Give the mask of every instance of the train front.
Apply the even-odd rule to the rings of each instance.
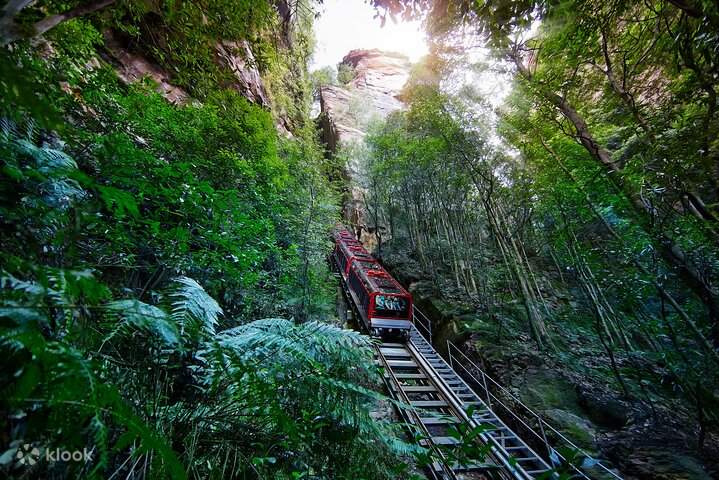
[[[370,273],[375,288],[371,295],[369,314],[369,328],[372,333],[379,336],[397,338],[408,340],[412,325],[413,311],[412,296],[392,277],[384,269],[380,271]]]
[[[385,337],[396,337],[406,340],[409,336],[412,323],[412,300],[410,295],[396,295],[376,294],[370,315],[370,327],[373,334]]]

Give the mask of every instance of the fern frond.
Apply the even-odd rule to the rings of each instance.
[[[17,125],[13,121],[6,117],[0,117],[0,131],[2,134],[2,138],[6,143],[11,139],[19,136],[17,129]]]
[[[71,206],[74,202],[82,200],[87,196],[87,192],[74,180],[70,179],[55,179],[44,182],[39,185],[39,193],[43,201],[50,206],[61,210],[65,210]]]
[[[214,337],[219,318],[223,312],[217,301],[210,296],[199,283],[189,277],[178,277],[173,280],[179,286],[169,295],[172,299],[172,317],[180,328],[180,332],[183,337],[188,336],[192,339],[197,339],[203,337]]]
[[[65,153],[59,150],[38,146],[26,139],[16,139],[14,145],[19,152],[32,160],[36,169],[41,173],[45,175],[50,175],[69,172],[78,168],[76,162]]]
[[[5,289],[24,294],[29,298],[32,299],[43,297],[51,293],[49,289],[33,281],[28,281],[19,279],[8,273],[4,273],[0,278],[0,288]]]
[[[167,313],[155,306],[147,304],[137,300],[129,299],[110,302],[106,307],[111,319],[119,317],[119,321],[105,338],[105,343],[124,331],[143,331],[157,336],[165,345],[174,346],[179,345],[179,335],[178,328]]]

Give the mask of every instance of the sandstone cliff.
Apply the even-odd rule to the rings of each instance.
[[[382,118],[405,107],[399,97],[401,91],[408,79],[411,65],[407,57],[400,54],[374,50],[352,50],[343,58],[342,63],[353,68],[354,76],[346,87],[328,86],[322,88],[320,94],[321,113],[319,120],[323,140],[332,154],[336,152],[341,145],[347,147],[350,152],[345,173],[350,184],[344,200],[343,211],[345,220],[358,230],[362,229],[361,240],[371,247],[374,242],[373,227],[368,226],[366,210],[363,205],[364,181],[362,174],[364,169],[360,157],[354,148],[359,148],[369,122],[374,118]]]
[[[109,30],[104,32],[105,42],[105,59],[113,65],[121,81],[128,84],[150,78],[156,85],[156,91],[166,98],[169,102],[182,105],[192,101],[190,92],[174,83],[172,74],[161,66],[150,55],[138,48],[132,48],[127,40],[115,32]],[[234,42],[222,40],[217,42],[215,49],[215,60],[218,66],[230,73],[227,80],[221,85],[226,88],[235,90],[251,102],[268,110],[272,108],[267,89],[249,43],[245,41]],[[291,136],[288,119],[278,114],[275,123],[279,133],[286,136]]]

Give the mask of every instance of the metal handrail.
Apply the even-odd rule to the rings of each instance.
[[[447,342],[450,365],[454,370],[454,365],[458,365],[479,385],[483,387],[488,405],[492,409],[490,399],[494,399],[496,403],[500,405],[545,445],[552,461],[551,455],[555,455],[562,460],[567,460],[550,444],[543,429],[548,429],[574,450],[579,452],[587,458],[592,460],[592,466],[600,468],[613,477],[621,480],[621,477],[590,455],[586,451],[575,444],[564,435],[548,423],[538,414],[525,404],[508,390],[488,375],[474,362],[455,345],[449,341]],[[528,414],[535,418],[541,431],[541,436],[508,406],[487,388],[487,380],[524,409]],[[482,382],[459,360],[463,359],[482,375]],[[575,471],[583,477],[589,479],[576,465],[570,464]],[[452,349],[456,350],[460,355],[452,355]]]
[[[431,320],[422,312],[415,306],[413,306],[413,314],[414,322],[415,326],[420,326],[427,334],[422,333],[418,328],[418,330],[427,341],[432,345],[432,335]]]

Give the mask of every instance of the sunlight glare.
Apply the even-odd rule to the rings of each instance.
[[[349,51],[355,49],[376,49],[401,53],[409,57],[410,61],[414,63],[429,52],[425,34],[420,21],[395,23],[388,19],[383,28],[379,18],[374,18],[375,12],[370,5],[361,0],[325,0],[321,10],[321,16],[315,23],[315,34],[317,41],[315,52],[311,65],[311,71],[329,65],[336,66]]]

